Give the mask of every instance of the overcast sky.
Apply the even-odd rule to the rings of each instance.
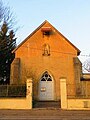
[[[80,58],[82,61],[86,59],[90,58],[90,56],[89,57],[86,55],[90,55],[90,4],[90,0],[2,0],[6,5],[10,6],[11,10],[15,15],[15,19],[19,22],[17,22],[17,28],[19,25],[20,29],[16,32],[17,40],[18,45],[21,42],[34,30],[43,22],[46,20],[47,20],[57,29],[68,39],[77,47],[81,50],[81,56]]]

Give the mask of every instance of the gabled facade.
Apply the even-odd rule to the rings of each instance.
[[[27,78],[32,78],[33,82],[33,99],[36,100],[45,101],[49,100],[58,101],[60,100],[60,78],[66,78],[67,86],[67,92],[68,96],[77,96],[75,95],[80,94],[82,93],[78,93],[78,86],[80,82],[80,78],[82,77],[82,72],[81,63],[78,58],[77,56],[80,54],[80,50],[76,47],[65,37],[55,28],[47,21],[44,21],[40,26],[23,41],[13,52],[15,53],[15,58],[11,66],[11,79],[10,84],[18,84],[25,83]]]

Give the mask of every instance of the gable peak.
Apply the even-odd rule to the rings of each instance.
[[[40,29],[42,29],[40,30],[46,32],[44,31],[49,32],[53,29],[51,28],[55,29],[56,32],[60,35],[72,46],[77,50],[77,55],[79,55],[81,51],[75,46],[62,34],[49,22],[46,20],[44,22],[31,33],[21,44],[19,44],[17,48],[15,48],[13,52],[14,52],[21,46],[32,36]]]
[[[43,23],[43,24],[48,23],[50,24],[51,23],[47,20],[46,19]]]

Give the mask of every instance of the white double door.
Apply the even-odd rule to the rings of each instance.
[[[44,81],[40,81],[39,86],[39,100],[44,100],[42,101],[49,100],[54,100],[54,81],[50,80],[52,81],[46,81],[48,80]]]

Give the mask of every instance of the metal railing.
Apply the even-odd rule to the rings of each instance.
[[[83,84],[85,83],[81,84],[76,84],[78,85],[72,84],[67,84],[67,97],[70,98],[82,98],[80,99],[86,98],[90,98],[90,92],[89,87],[90,89],[90,84],[85,84],[87,83]]]
[[[0,85],[0,97],[26,97],[26,85]]]

